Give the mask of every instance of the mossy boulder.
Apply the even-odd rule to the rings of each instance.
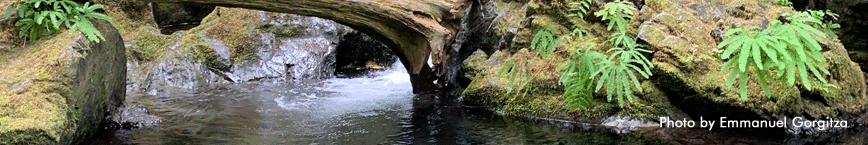
[[[99,43],[92,43],[79,33],[61,32],[55,35],[22,44],[9,50],[0,51],[1,58],[0,63],[0,88],[0,144],[72,144],[88,136],[96,131],[108,112],[121,104],[125,96],[126,59],[124,55],[125,49],[120,34],[109,22],[100,20],[92,20],[95,26],[105,36],[106,40]],[[2,26],[0,31],[20,28]]]
[[[719,0],[705,1],[651,0],[646,2],[644,12],[637,18],[643,21],[638,37],[648,44],[649,48],[653,51],[654,75],[651,81],[662,89],[673,104],[695,119],[702,115],[707,118],[725,116],[733,119],[776,120],[785,116],[792,118],[798,116],[822,119],[827,117],[855,122],[858,121],[853,117],[866,113],[866,90],[865,79],[858,65],[851,61],[843,45],[837,40],[828,38],[820,40],[823,45],[823,55],[830,60],[822,64],[831,71],[831,75],[822,76],[829,81],[829,85],[815,85],[814,90],[809,90],[800,83],[793,85],[780,82],[770,84],[770,97],[764,94],[755,78],[749,78],[747,99],[743,99],[739,96],[737,84],[732,87],[725,87],[726,75],[719,70],[724,62],[714,50],[723,38],[723,33],[735,27],[748,26],[766,27],[770,22],[778,19],[782,13],[798,13],[790,8],[776,5],[771,1],[729,1]],[[813,84],[820,84],[818,80]]]
[[[559,65],[565,63],[578,46],[584,43],[594,43],[592,50],[603,50],[604,39],[610,35],[605,30],[605,25],[565,18],[570,11],[564,7],[565,1],[540,2],[526,1],[490,1],[485,5],[493,5],[496,9],[485,9],[503,17],[493,18],[499,20],[490,27],[498,33],[484,36],[495,39],[502,38],[506,35],[512,35],[506,42],[494,43],[478,48],[488,53],[493,48],[497,50],[486,54],[481,51],[476,52],[464,61],[465,76],[472,80],[465,88],[463,103],[469,105],[478,106],[504,114],[537,118],[538,117],[563,120],[596,123],[601,123],[608,117],[616,115],[627,116],[640,120],[647,120],[660,116],[685,116],[677,110],[669,104],[665,94],[654,84],[649,81],[642,81],[644,92],[634,94],[634,100],[621,108],[615,103],[608,102],[605,98],[605,94],[598,93],[593,101],[595,105],[587,108],[573,108],[566,105],[568,101],[563,96],[564,88],[557,82],[562,72],[555,71]],[[498,74],[504,69],[504,63],[517,58],[526,59],[530,61],[532,72],[536,72],[530,84],[528,93],[520,92],[507,93],[509,77]],[[527,51],[534,33],[543,28],[553,31],[564,43],[555,48],[553,55],[547,58],[540,57],[534,52]],[[570,37],[571,25],[586,27],[590,32],[584,37]],[[639,22],[632,22],[638,26]],[[511,45],[502,45],[506,43]]]
[[[463,92],[465,104],[474,105],[505,114],[558,119],[596,123],[608,116],[617,115],[629,116],[635,119],[655,120],[659,117],[692,118],[697,120],[701,116],[712,118],[725,116],[732,119],[769,120],[798,117],[821,119],[831,118],[850,121],[851,125],[864,123],[867,109],[865,77],[857,64],[852,62],[841,42],[835,39],[822,39],[823,55],[829,60],[821,64],[832,72],[824,77],[830,85],[815,85],[814,89],[809,90],[801,84],[774,83],[770,85],[772,96],[766,96],[752,77],[748,84],[748,99],[741,99],[738,92],[738,84],[728,88],[724,83],[727,75],[719,71],[724,62],[714,50],[723,39],[726,31],[735,27],[748,26],[766,27],[773,21],[779,19],[782,13],[798,13],[788,7],[775,5],[773,1],[737,1],[719,0],[701,1],[679,0],[647,0],[636,5],[641,8],[630,22],[629,32],[636,35],[640,42],[654,52],[646,55],[654,61],[653,76],[640,82],[644,92],[634,92],[634,101],[621,107],[606,101],[603,93],[595,93],[595,106],[587,108],[573,108],[565,107],[562,87],[541,87],[532,89],[524,98],[506,92],[508,85],[498,73],[503,67],[503,63],[516,58],[526,52],[518,51],[528,46],[527,42],[535,31],[543,27],[554,28],[554,33],[565,43],[556,49],[552,58],[535,58],[549,61],[536,61],[541,66],[563,64],[568,56],[584,43],[592,43],[590,50],[605,52],[609,47],[606,41],[611,33],[605,30],[605,23],[592,18],[585,21],[562,17],[563,11],[558,9],[558,2],[499,2],[498,6],[510,6],[517,9],[532,9],[528,11],[500,11],[527,13],[527,17],[493,25],[495,30],[509,30],[517,32],[515,48],[501,48],[502,52],[488,53],[477,52],[464,62],[467,77],[473,80]],[[538,76],[534,84],[556,84],[560,74],[551,67],[537,67],[538,71],[555,73]],[[569,37],[569,30],[565,25],[585,27],[589,32],[583,38]],[[792,133],[797,134],[818,131],[793,128],[772,131],[776,133]]]

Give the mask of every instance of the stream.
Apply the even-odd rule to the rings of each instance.
[[[743,132],[711,131],[700,129],[681,129],[641,128],[628,133],[609,127],[593,124],[574,123],[499,115],[489,111],[470,106],[462,106],[458,99],[442,99],[434,95],[413,95],[407,71],[397,62],[393,69],[377,72],[367,77],[353,78],[333,78],[322,80],[315,79],[293,83],[275,83],[269,82],[239,83],[210,86],[197,92],[180,89],[169,89],[167,93],[156,96],[144,94],[129,94],[127,101],[146,106],[150,113],[163,119],[156,125],[130,130],[104,130],[83,144],[674,144],[755,144],[858,143],[868,140],[865,131],[847,133],[832,140],[819,141],[810,138],[761,134],[747,134]]]
[[[198,92],[182,90],[172,90],[158,96],[139,94],[128,94],[128,101],[145,105],[151,114],[163,118],[159,124],[131,130],[115,130],[99,135],[95,142],[109,144],[516,144],[618,143],[621,137],[615,133],[597,132],[590,130],[577,130],[555,124],[497,115],[485,110],[462,107],[458,101],[440,102],[437,95],[413,95],[408,75],[399,62],[393,69],[374,73],[371,77],[351,78],[335,78],[294,83],[241,83],[213,86]]]

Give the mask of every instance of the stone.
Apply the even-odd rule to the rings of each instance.
[[[74,144],[79,140],[95,132],[104,120],[106,114],[113,110],[123,102],[126,93],[125,89],[126,65],[125,49],[122,38],[118,32],[109,22],[101,20],[91,20],[94,25],[104,36],[105,40],[99,43],[93,43],[79,33],[59,32],[56,36],[43,38],[24,46],[15,47],[12,51],[6,51],[0,52],[0,56],[7,56],[0,66],[0,76],[6,77],[0,85],[0,144]],[[14,27],[1,27],[0,31],[18,28]],[[16,82],[4,82],[10,80],[20,80]]]
[[[106,118],[110,120],[112,124],[116,125],[117,129],[126,129],[126,130],[139,128],[156,125],[162,122],[161,118],[157,116],[149,114],[148,110],[145,106],[137,104],[125,104],[121,107],[118,107],[115,111],[115,113]]]

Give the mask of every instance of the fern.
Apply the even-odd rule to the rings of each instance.
[[[726,81],[727,87],[730,87],[736,77],[739,77],[739,91],[742,99],[746,99],[747,81],[751,74],[749,70],[753,69],[759,84],[767,97],[771,96],[767,84],[767,78],[772,78],[772,70],[777,70],[777,77],[787,80],[790,85],[794,85],[797,70],[803,85],[809,90],[813,89],[808,72],[809,69],[814,77],[824,83],[828,82],[822,77],[831,73],[820,63],[826,60],[821,53],[822,49],[817,39],[826,37],[824,33],[808,24],[821,24],[819,20],[805,13],[792,14],[784,14],[789,23],[785,23],[776,20],[765,30],[757,32],[755,27],[747,29],[739,28],[730,30],[725,34],[727,38],[719,44],[718,48],[726,48],[721,55],[722,60],[734,56],[722,66],[721,71],[725,73],[729,70],[729,76]]]
[[[824,11],[808,10],[808,11],[811,15],[813,17],[818,20],[826,20],[828,20],[823,23],[818,24],[820,29],[821,27],[825,33],[832,39],[836,39],[839,37],[831,30],[841,28],[840,24],[834,23],[838,18],[839,16],[838,14],[834,13],[829,10]],[[826,16],[829,16],[830,19],[826,19]]]
[[[595,0],[581,0],[578,2],[571,2],[567,4],[571,5],[575,5],[576,7],[569,10],[576,11],[576,13],[568,15],[570,17],[578,17],[583,21],[584,21],[584,17],[591,9],[590,5],[592,5],[594,1]]]
[[[812,90],[812,85],[809,80],[809,76],[806,71],[810,69],[814,76],[823,83],[828,83],[822,76],[824,74],[828,75],[830,73],[827,69],[823,67],[821,63],[825,61],[825,57],[821,54],[822,49],[819,43],[816,39],[825,38],[826,34],[808,24],[821,24],[820,20],[810,16],[805,13],[798,13],[793,15],[784,14],[791,23],[783,24],[781,22],[773,23],[773,30],[775,34],[783,37],[784,42],[787,42],[787,45],[781,45],[781,47],[786,46],[786,49],[790,57],[785,57],[783,63],[779,65],[779,70],[786,66],[787,82],[792,85],[794,83],[795,69],[798,68],[802,83],[808,90]],[[783,74],[779,74],[781,77]]]
[[[580,38],[584,37],[584,35],[589,33],[587,29],[587,28],[584,27],[580,25],[576,25],[572,32],[570,36],[578,36],[578,38]],[[569,37],[570,40],[573,37]]]
[[[600,68],[599,63],[597,62],[608,61],[605,54],[589,50],[595,44],[586,42],[581,45],[584,49],[576,49],[575,53],[572,54],[572,59],[558,67],[558,71],[563,73],[559,80],[559,84],[565,86],[564,96],[569,107],[576,107],[587,108],[593,104],[593,73]]]
[[[578,18],[582,21],[586,21],[584,19],[587,14],[591,11],[590,6],[593,4],[594,0],[581,0],[578,2],[571,2],[567,4],[572,5],[576,7],[569,10],[571,10],[576,12],[577,13],[566,15],[569,17],[580,17]],[[575,25],[570,36],[577,36],[580,38],[585,36],[583,35],[588,33],[588,29],[583,26],[579,25]],[[570,39],[573,37],[569,37]]]
[[[793,3],[788,0],[777,0],[776,3],[777,4],[781,6],[784,6],[793,7]]]
[[[17,16],[21,18],[15,25],[22,27],[18,37],[30,36],[30,40],[34,40],[40,37],[56,33],[60,30],[62,25],[70,29],[70,33],[74,33],[80,30],[90,41],[98,42],[105,39],[101,33],[94,27],[89,18],[101,19],[111,21],[111,18],[103,14],[97,13],[96,10],[103,8],[103,5],[96,4],[91,6],[89,2],[82,5],[69,0],[30,0],[22,3],[16,3],[9,7],[4,14],[4,18],[9,18],[12,14],[13,10],[17,10]]]
[[[625,97],[630,102],[632,102],[632,87],[636,87],[639,92],[643,91],[635,74],[637,72],[647,78],[651,75],[646,73],[633,64],[636,60],[621,60],[617,63],[611,60],[611,55],[609,59],[602,61],[598,64],[600,67],[597,71],[593,73],[592,78],[600,75],[599,79],[596,83],[596,91],[599,92],[602,87],[606,86],[607,101],[612,101],[613,94],[617,94],[618,105],[623,107]]]
[[[510,60],[506,62],[497,75],[499,77],[506,77],[508,81],[507,84],[507,92],[508,94],[518,90],[524,90],[524,96],[530,88],[526,87],[530,85],[530,83],[533,79],[532,72],[530,66],[530,61],[526,55],[514,55]]]
[[[610,102],[614,100],[618,101],[619,106],[623,107],[625,102],[632,102],[632,95],[634,90],[642,91],[637,74],[645,78],[649,78],[652,74],[650,70],[653,66],[651,63],[642,53],[650,53],[651,51],[642,48],[643,46],[636,43],[634,38],[629,36],[626,30],[627,24],[627,20],[632,18],[634,8],[628,2],[620,1],[606,4],[605,8],[595,13],[595,15],[603,17],[603,20],[609,20],[608,31],[617,26],[618,30],[613,33],[608,41],[613,47],[608,50],[609,55],[589,50],[591,44],[583,43],[584,52],[579,51],[583,49],[578,49],[570,60],[566,63],[560,66],[558,70],[564,72],[558,83],[565,86],[565,91],[564,96],[567,100],[568,106],[575,107],[586,107],[592,105],[592,92],[600,92],[605,87],[607,99]],[[614,96],[618,97],[613,99]]]
[[[547,58],[549,54],[553,51],[554,46],[558,43],[558,40],[554,38],[553,34],[547,30],[543,29],[544,30],[539,30],[534,36],[531,43],[531,49],[536,50],[543,58]]]
[[[765,60],[767,66],[770,64],[779,62],[778,55],[779,50],[775,48],[777,44],[772,42],[780,41],[781,37],[769,35],[768,31],[760,32],[753,31],[756,27],[748,29],[738,28],[727,31],[725,35],[727,38],[717,46],[721,48],[728,45],[728,46],[721,55],[721,59],[728,59],[733,53],[739,53],[738,57],[726,62],[721,69],[722,72],[731,71],[726,80],[727,87],[730,87],[736,77],[742,78],[739,82],[739,87],[742,99],[746,99],[747,79],[749,77],[747,72],[749,68],[756,67],[756,71],[765,73],[764,69],[763,60]],[[768,88],[765,80],[760,80],[759,83],[764,91],[764,92],[768,93]],[[756,77],[760,79],[768,78],[767,76]],[[732,37],[729,36],[738,33],[740,34]]]
[[[631,6],[632,2],[623,1],[614,2],[608,3],[604,6],[604,9],[594,13],[597,17],[602,17],[602,20],[609,20],[607,30],[611,31],[613,27],[617,27],[619,32],[626,32],[627,24],[628,20],[631,19],[634,14],[633,11],[637,9]]]
[[[499,77],[508,77],[507,90],[507,94],[517,90],[524,90],[522,96],[527,94],[528,90],[530,90],[531,83],[535,76],[531,68],[531,57],[536,55],[529,56],[525,53],[520,55],[514,55],[510,60],[506,62],[497,75]],[[542,29],[537,32],[531,42],[531,49],[536,51],[542,58],[548,58],[554,49],[554,47],[560,43],[558,39],[556,39],[552,33],[545,29]]]

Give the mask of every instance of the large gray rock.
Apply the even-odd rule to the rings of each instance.
[[[257,61],[253,61],[241,62],[233,66],[227,76],[236,82],[242,82],[258,80],[267,80],[288,81],[306,79],[321,79],[331,77],[334,73],[334,68],[332,65],[335,61],[335,50],[342,36],[348,32],[349,28],[333,21],[320,18],[284,14],[270,15],[265,12],[260,12],[260,20],[267,25],[280,26],[289,26],[294,27],[294,32],[292,36],[280,35],[275,32],[268,32],[257,34],[263,43],[256,51]]]
[[[125,93],[126,62],[125,51],[122,38],[118,32],[109,22],[101,20],[93,20],[93,24],[107,38],[99,43],[93,43],[79,33],[60,32],[56,36],[48,37],[28,43],[25,47],[16,47],[11,51],[2,51],[5,61],[1,62],[0,75],[4,77],[0,81],[0,144],[73,144],[97,130],[100,124],[104,121],[105,115],[118,106],[124,101]],[[19,29],[16,27],[4,27],[0,29]]]

